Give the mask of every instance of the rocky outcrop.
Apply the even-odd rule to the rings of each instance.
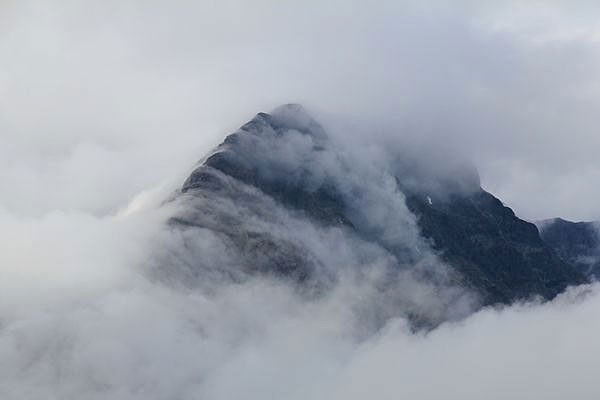
[[[537,222],[542,239],[565,261],[572,265],[587,276],[593,279],[598,279],[600,276],[600,222],[596,221],[586,222],[573,222],[558,218],[546,220]]]

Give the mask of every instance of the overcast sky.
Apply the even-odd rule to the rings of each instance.
[[[110,1],[96,2],[4,1],[0,15],[0,136],[0,185],[11,193],[1,197],[0,206],[19,215],[41,215],[55,209],[72,209],[101,214],[116,210],[141,190],[180,181],[193,163],[231,131],[254,114],[285,102],[301,102],[316,113],[385,126],[396,135],[423,135],[464,150],[478,166],[484,186],[528,220],[560,215],[574,220],[600,218],[598,206],[600,171],[598,127],[600,91],[600,8],[593,2],[543,1],[515,2],[436,2],[266,1]],[[376,128],[360,135],[378,135]]]

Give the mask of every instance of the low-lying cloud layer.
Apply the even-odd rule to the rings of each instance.
[[[184,233],[168,229],[167,219],[181,210],[178,202],[160,205],[182,182],[194,162],[254,113],[288,101],[303,102],[321,116],[351,149],[365,152],[364,141],[398,144],[397,138],[436,143],[474,159],[485,186],[530,220],[558,215],[575,219],[598,218],[599,137],[597,133],[599,8],[589,2],[463,2],[422,6],[401,2],[243,2],[147,2],[111,0],[99,3],[22,1],[3,2],[0,15],[0,138],[0,376],[0,396],[4,399],[191,399],[272,398],[301,399],[416,398],[499,398],[597,399],[597,385],[600,290],[596,285],[573,289],[549,304],[522,304],[498,310],[484,309],[464,320],[445,323],[431,332],[413,332],[404,316],[385,312],[385,324],[364,332],[371,316],[387,306],[372,295],[379,278],[343,281],[317,300],[304,297],[288,283],[262,278],[204,288],[155,274],[156,270],[182,269],[180,255],[194,250],[223,267],[226,251],[210,238],[194,237],[195,248],[190,249]],[[324,253],[335,232],[320,232]]]
[[[288,284],[268,279],[253,279],[240,284],[214,286],[210,292],[147,280],[145,270],[154,267],[148,257],[157,248],[175,250],[180,238],[164,230],[165,213],[149,210],[125,217],[100,219],[73,215],[55,215],[33,225],[3,216],[2,225],[11,227],[14,234],[3,246],[3,269],[0,344],[0,394],[7,399],[192,399],[271,398],[360,399],[367,395],[380,399],[404,397],[419,398],[563,398],[594,399],[597,393],[595,372],[600,365],[594,343],[600,331],[596,316],[600,301],[599,289],[595,286],[574,289],[547,304],[522,304],[499,310],[485,309],[460,322],[447,323],[430,332],[413,332],[404,318],[391,318],[381,330],[366,337],[358,331],[382,304],[364,302],[373,292],[367,281],[358,286],[345,283],[318,300],[304,298]]]

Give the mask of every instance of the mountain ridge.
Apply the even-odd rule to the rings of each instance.
[[[360,267],[383,262],[394,277],[381,286],[388,290],[399,283],[399,276],[410,276],[414,285],[440,297],[438,322],[448,318],[449,305],[464,300],[458,293],[461,289],[475,293],[480,306],[510,303],[535,297],[550,300],[571,285],[586,283],[587,278],[560,258],[541,238],[535,225],[520,219],[498,199],[481,188],[477,171],[471,166],[461,165],[443,176],[409,157],[390,156],[391,161],[358,159],[340,149],[328,136],[324,129],[298,104],[280,106],[271,113],[260,113],[229,136],[192,172],[181,188],[180,194],[190,206],[172,221],[176,225],[217,236],[237,254],[226,274],[237,277],[255,274],[277,276],[313,287],[323,287],[335,282],[339,271],[331,266],[338,262],[325,255],[309,236],[322,234],[339,237],[341,249],[348,245],[356,247],[346,263]],[[426,313],[404,294],[397,294],[400,303],[415,307],[409,313],[418,320]],[[199,257],[190,261],[189,276],[211,268]],[[303,236],[287,230],[289,224],[306,224],[310,233]]]

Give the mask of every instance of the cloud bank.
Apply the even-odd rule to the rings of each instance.
[[[462,321],[447,323],[430,332],[414,333],[403,316],[386,315],[385,326],[367,335],[357,330],[382,304],[363,301],[372,294],[370,282],[342,284],[316,301],[307,300],[285,283],[262,278],[217,286],[208,291],[149,277],[154,270],[182,261],[168,256],[179,253],[186,239],[165,228],[167,218],[177,211],[177,203],[158,207],[173,189],[180,185],[194,162],[254,113],[288,101],[303,102],[339,132],[348,132],[338,121],[358,128],[352,136],[337,135],[351,147],[370,140],[389,144],[399,136],[440,143],[475,160],[484,186],[512,205],[521,216],[534,219],[558,215],[574,219],[597,218],[599,164],[597,158],[598,51],[598,8],[594,3],[538,2],[461,2],[420,6],[403,2],[379,2],[367,5],[354,2],[167,2],[107,1],[100,3],[22,1],[2,3],[0,17],[0,136],[0,360],[0,396],[7,399],[100,399],[363,398],[367,395],[378,398],[596,398],[595,374],[600,359],[593,343],[600,333],[596,317],[600,299],[597,285],[574,289],[548,304],[523,304],[499,310],[485,309]],[[196,238],[201,254],[224,253],[211,242]]]
[[[318,299],[308,299],[284,281],[254,278],[237,284],[219,284],[207,291],[149,279],[146,272],[156,259],[147,259],[157,248],[174,250],[181,245],[180,237],[164,230],[164,213],[151,210],[120,218],[95,219],[89,216],[55,215],[34,224],[12,221],[13,240],[2,248],[3,261],[13,261],[14,269],[3,268],[2,296],[0,339],[0,394],[7,399],[154,399],[175,398],[188,399],[273,398],[358,399],[368,395],[381,399],[407,396],[420,399],[447,398],[565,398],[594,399],[597,393],[595,370],[600,366],[594,344],[600,328],[595,317],[600,306],[600,293],[597,285],[575,288],[548,304],[528,303],[500,309],[485,309],[461,321],[445,323],[432,331],[414,332],[402,316],[388,318],[384,326],[365,335],[363,329],[375,313],[385,310],[385,305],[377,301],[369,281],[345,282]],[[3,226],[12,223],[3,216]]]

